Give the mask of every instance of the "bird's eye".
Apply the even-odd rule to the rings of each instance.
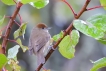
[[[44,27],[41,28],[44,29]]]

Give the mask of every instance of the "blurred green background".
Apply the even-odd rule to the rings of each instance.
[[[25,36],[25,40],[22,40],[23,45],[24,45],[28,46],[29,38],[29,36],[31,32],[31,30],[35,24],[40,23],[42,23],[41,22],[46,24],[50,27],[53,27],[49,31],[52,36],[59,33],[61,30],[65,30],[67,28],[74,18],[72,13],[68,6],[64,3],[58,0],[50,0],[50,3],[45,7],[41,9],[37,9],[28,4],[22,6],[21,10],[20,8],[20,13],[23,22],[27,22],[27,28]],[[62,55],[58,52],[58,48],[56,51],[55,50],[49,59],[44,66],[44,68],[49,69],[52,71],[90,71],[90,68],[94,65],[89,61],[92,60],[94,61],[98,59],[106,56],[106,46],[98,42],[94,39],[90,37],[84,35],[80,33],[81,37],[80,36],[80,40],[76,47],[75,57],[73,59],[69,60],[61,56]],[[34,55],[29,55],[28,52],[23,53],[21,49],[20,48],[20,52],[18,54],[19,65],[22,67],[21,71],[35,71],[36,67],[36,56]],[[14,6],[8,6],[4,4],[0,1],[0,15],[2,15],[11,16],[13,13],[16,7]],[[72,6],[76,13],[78,13],[84,4],[86,0],[67,0]],[[102,13],[106,13],[106,11],[102,8],[98,8],[100,9],[97,9],[85,12],[83,14],[80,18],[80,19],[85,20],[91,16],[95,14]],[[88,8],[94,7],[95,6],[99,6],[100,4],[99,0],[91,0],[90,5],[89,3]],[[13,33],[17,28],[18,30],[18,26],[14,24],[13,28],[12,29],[11,34],[9,38],[12,39],[13,39]],[[9,20],[10,19],[6,18],[4,23],[3,26],[0,26],[0,28],[1,28],[6,25],[7,25]],[[17,44],[9,42],[7,48],[11,48],[13,46]],[[16,19],[16,20],[19,24],[20,23],[19,18],[18,16]],[[106,68],[103,68],[98,71],[106,71]],[[6,67],[11,71],[9,66]],[[0,40],[0,45],[2,42],[2,40]]]

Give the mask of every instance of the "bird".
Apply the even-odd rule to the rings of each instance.
[[[51,36],[49,32],[48,31],[49,28],[47,27],[48,26],[43,23],[40,23],[35,26],[33,28],[30,35],[29,40],[29,46],[28,44],[29,50],[29,54],[32,55],[33,54],[37,56],[37,65],[38,67],[41,63],[44,64],[45,62],[45,51],[47,54],[47,51],[46,51],[51,45],[51,43],[49,42],[51,38]]]

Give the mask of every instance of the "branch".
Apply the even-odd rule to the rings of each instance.
[[[53,46],[54,49],[56,49],[56,48],[62,40],[70,31],[70,29],[71,31],[73,27],[73,23],[71,23],[67,29],[65,31],[62,38],[59,39]],[[83,13],[84,12],[85,12],[87,7],[91,0],[86,0],[85,4],[81,10],[75,18],[76,19],[78,19]],[[50,57],[54,50],[52,48],[48,53],[45,58],[45,61],[47,61],[49,57]],[[44,64],[40,64],[36,70],[34,71],[40,71],[40,70]]]
[[[16,17],[20,9],[20,7],[23,5],[20,1],[18,4],[17,2],[17,6],[16,9],[11,17],[11,19],[10,19],[5,33],[4,36],[2,44],[2,50],[4,55],[6,52],[6,48],[8,40],[7,40],[9,37],[11,30],[11,29],[13,25],[14,20]]]
[[[75,18],[76,19],[77,19],[81,16],[84,11],[86,11],[86,9],[91,0],[86,0],[86,3],[85,4],[81,10]]]

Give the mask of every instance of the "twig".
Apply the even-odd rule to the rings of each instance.
[[[20,28],[20,24],[14,20],[15,25],[16,23]],[[6,18],[10,18],[11,19],[13,17],[9,16],[5,16]]]
[[[74,12],[74,10],[70,4],[65,0],[61,0],[68,5],[72,12],[74,16],[78,15]]]
[[[20,7],[23,5],[20,1],[18,4],[17,2],[17,6],[16,9],[11,17],[11,18],[6,29],[6,31],[3,39],[2,46],[2,50],[4,55],[6,52],[6,48],[8,40],[7,40],[9,37],[11,30],[11,29],[13,25],[14,20],[16,17],[20,9]]]
[[[97,8],[106,7],[106,6],[97,6],[93,7],[85,10],[87,11],[92,10]]]
[[[3,66],[2,71],[6,71],[6,70]]]
[[[17,43],[16,40],[7,39],[8,41]]]
[[[71,29],[72,31],[73,26],[72,22],[67,29],[65,31],[62,38],[59,39],[53,46],[54,49],[56,49],[56,48],[62,40],[70,31]],[[81,10],[75,18],[76,19],[77,19],[81,16],[84,11],[86,11],[86,8],[91,0],[86,0],[86,2],[82,9]],[[47,61],[49,57],[50,57],[54,50],[52,49],[51,49],[46,56],[45,59]],[[40,70],[44,64],[40,64],[36,70],[34,71],[40,71]]]
[[[0,38],[5,36],[2,35],[2,32],[8,27],[6,26],[1,29],[0,30]]]
[[[20,28],[21,25],[17,22],[14,20],[14,24],[15,22]]]
[[[8,27],[6,26],[1,29],[0,30],[1,31],[2,31]]]

